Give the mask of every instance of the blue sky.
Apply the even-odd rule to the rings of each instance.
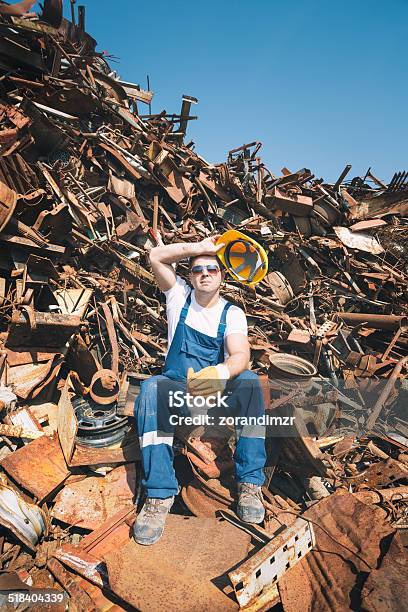
[[[277,175],[284,165],[293,171],[304,166],[328,180],[335,180],[346,163],[354,165],[349,176],[362,175],[370,165],[375,175],[388,180],[395,170],[408,169],[407,69],[408,0],[289,0],[278,2],[274,0],[209,0],[198,2],[181,0],[146,2],[127,0],[79,0],[87,9],[87,31],[98,40],[98,48],[120,58],[119,64],[113,64],[123,79],[146,85],[147,73],[154,93],[152,111],[179,112],[182,94],[194,95],[200,103],[192,108],[199,120],[191,123],[187,135],[196,142],[196,151],[215,164],[225,160],[228,150],[255,140],[263,141],[261,154],[268,167]],[[65,12],[69,15],[69,0],[64,0]],[[140,110],[147,113],[147,107],[141,104]]]

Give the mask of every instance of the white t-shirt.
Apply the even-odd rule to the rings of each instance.
[[[216,305],[210,308],[206,308],[199,305],[195,299],[195,293],[181,277],[176,276],[176,283],[171,289],[165,292],[168,329],[168,348],[170,347],[180,317],[181,311],[190,292],[192,293],[191,302],[187,315],[185,323],[192,328],[209,336],[216,337],[221,315],[227,300],[220,298]],[[228,359],[228,353],[225,344],[225,338],[229,335],[235,333],[242,334],[247,336],[247,322],[245,314],[239,307],[233,305],[227,310],[226,323],[226,327],[224,335],[224,358]]]

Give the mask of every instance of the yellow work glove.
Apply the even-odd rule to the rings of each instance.
[[[194,372],[193,368],[189,368],[187,374],[187,388],[190,394],[195,395],[204,396],[204,397],[215,394],[224,390],[227,380],[231,377],[228,368],[225,364],[219,364],[217,365],[204,368],[195,373]]]

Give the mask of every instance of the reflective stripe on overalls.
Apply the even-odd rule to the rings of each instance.
[[[221,314],[216,337],[212,337],[190,327],[185,322],[191,302],[191,292],[183,307],[167,356],[163,375],[155,376],[142,382],[139,395],[134,403],[144,471],[143,485],[148,497],[165,498],[178,494],[178,485],[173,466],[173,450],[172,446],[175,427],[170,420],[171,414],[179,414],[176,408],[169,408],[169,392],[186,391],[186,377],[188,368],[192,367],[196,372],[206,367],[216,365],[224,361],[224,337],[227,313],[231,304],[227,302]],[[265,454],[264,433],[259,434],[259,428],[248,430],[248,434],[240,427],[236,427],[237,441],[234,458],[235,462],[237,481],[261,485],[264,480],[263,469],[266,458]],[[227,383],[230,394],[227,402],[230,409],[229,414],[243,416],[259,416],[264,414],[263,394],[256,373],[245,371]],[[189,414],[183,411],[183,416]]]

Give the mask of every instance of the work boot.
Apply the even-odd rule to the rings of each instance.
[[[136,542],[142,545],[151,545],[159,540],[163,533],[167,515],[173,504],[174,500],[174,496],[166,499],[152,498],[147,498],[140,513],[138,514],[133,527],[133,536]]]
[[[265,513],[265,509],[263,505],[261,487],[250,483],[238,483],[238,495],[237,514],[240,519],[245,522],[258,524],[263,521]]]

